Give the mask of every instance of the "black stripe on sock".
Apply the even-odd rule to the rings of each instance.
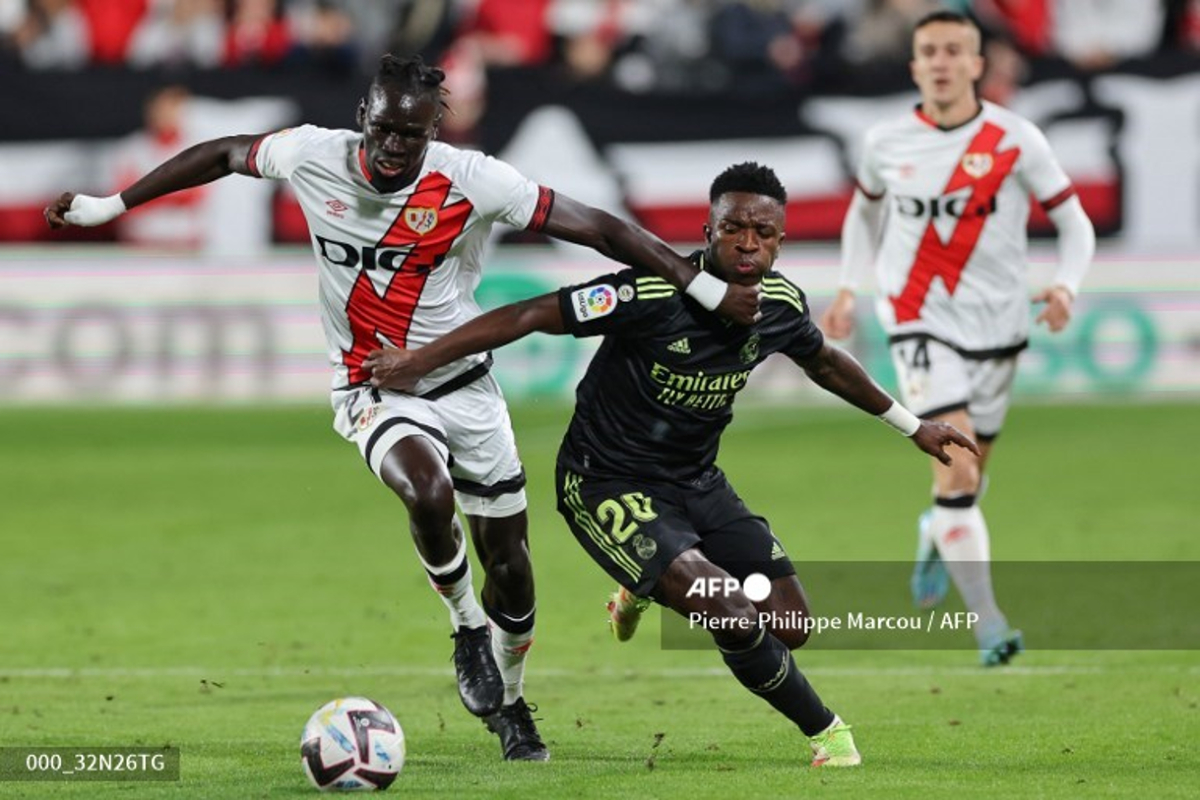
[[[481,603],[487,617],[498,627],[507,632],[514,635],[527,633],[533,629],[536,615],[532,610],[520,620],[515,620],[496,609],[485,601]]]
[[[431,580],[439,586],[451,586],[465,576],[469,568],[469,562],[464,551],[463,557],[459,566],[448,573],[438,575],[426,569],[427,574],[429,574]]]
[[[935,505],[948,508],[969,508],[975,505],[976,501],[976,494],[967,494],[954,497],[939,497],[935,498]]]

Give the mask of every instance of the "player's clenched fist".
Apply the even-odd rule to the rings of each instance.
[[[761,286],[757,284],[751,285],[742,285],[730,283],[721,302],[716,309],[718,313],[738,324],[750,325],[760,320],[762,316],[760,306]]]
[[[73,193],[67,192],[61,195],[52,203],[44,209],[44,216],[47,222],[52,229],[60,229],[70,224],[65,220],[63,215],[68,212],[75,196]]]
[[[840,289],[834,300],[821,317],[820,326],[824,333],[830,337],[839,340],[848,338],[854,331],[854,321],[855,298],[853,292],[846,289]]]
[[[100,198],[87,195],[67,192],[60,195],[58,199],[44,209],[44,215],[51,229],[58,229],[71,225],[91,227],[106,223],[128,210],[120,194]]]

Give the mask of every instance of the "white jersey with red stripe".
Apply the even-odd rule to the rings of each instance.
[[[1040,130],[1029,121],[1001,107],[983,101],[981,111],[967,123],[942,130],[918,109],[904,117],[874,126],[867,134],[863,160],[857,176],[859,189],[870,198],[887,202],[883,235],[876,261],[878,315],[889,336],[919,333],[933,335],[966,352],[1017,349],[1027,341],[1030,321],[1029,291],[1026,282],[1028,220],[1031,194],[1048,209],[1071,197],[1074,190]]]
[[[549,212],[554,195],[495,158],[436,142],[430,143],[419,176],[409,186],[391,194],[381,193],[369,183],[360,133],[305,125],[264,136],[250,151],[247,164],[252,174],[289,181],[305,214],[319,268],[320,311],[334,374],[333,389],[341,389],[370,379],[361,364],[371,350],[384,346],[419,348],[481,313],[473,297],[480,278],[482,255],[495,221],[521,228],[540,228]],[[433,371],[414,388],[418,395],[429,391],[484,361],[486,355],[474,355]]]

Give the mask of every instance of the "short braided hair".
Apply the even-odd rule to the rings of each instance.
[[[396,88],[407,94],[426,94],[438,102],[441,107],[450,108],[444,99],[449,93],[443,84],[446,76],[442,69],[426,64],[420,55],[404,59],[391,54],[385,54],[381,58],[379,67],[371,83],[371,88]]]

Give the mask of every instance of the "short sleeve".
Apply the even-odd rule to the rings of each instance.
[[[586,283],[559,289],[558,298],[566,330],[578,338],[602,335],[618,335],[628,332],[643,334],[657,326],[657,322],[667,316],[663,312],[663,304],[675,296],[674,289],[660,279],[631,269],[599,277]]]
[[[542,224],[552,202],[553,193],[524,176],[509,164],[481,153],[471,153],[459,183],[477,211],[486,218],[493,219],[518,228],[539,228],[539,214]]]
[[[806,361],[819,352],[825,342],[823,333],[812,321],[806,296],[801,289],[788,281],[786,285],[788,291],[784,292],[779,289],[768,289],[763,293],[769,297],[773,294],[784,299],[788,307],[790,337],[781,352],[798,362]]]
[[[859,167],[855,177],[856,186],[868,199],[875,200],[882,198],[886,191],[886,186],[879,167],[878,134],[875,130],[869,130],[866,135]]]
[[[1048,210],[1069,198],[1073,193],[1073,187],[1070,180],[1058,162],[1044,134],[1033,123],[1025,123],[1022,132],[1022,154],[1018,168],[1017,177],[1024,188]]]
[[[312,125],[305,125],[284,129],[264,136],[253,144],[247,157],[247,166],[251,174],[257,177],[286,180],[290,178],[295,169],[306,159],[307,151],[329,131]]]

